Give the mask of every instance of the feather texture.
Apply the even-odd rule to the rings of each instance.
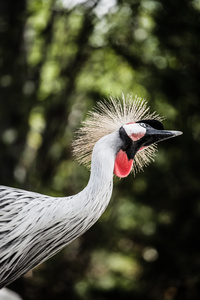
[[[136,122],[140,120],[154,119],[160,121],[164,120],[155,112],[150,112],[150,109],[145,100],[136,96],[133,98],[133,94],[129,94],[125,97],[123,93],[121,98],[115,97],[117,98],[111,97],[106,101],[102,101],[98,102],[96,106],[93,110],[88,113],[86,120],[82,122],[82,126],[80,128],[76,133],[76,137],[72,143],[73,149],[73,153],[76,158],[78,162],[87,166],[90,168],[91,156],[93,148],[96,142],[102,137],[110,133],[119,129],[123,125],[132,122]],[[141,151],[137,152],[134,159],[132,172],[134,172],[134,174],[141,170],[151,162],[154,158],[156,149],[156,145],[154,144]]]
[[[68,244],[87,230],[97,221],[107,207],[112,193],[113,183],[113,171],[116,147],[120,147],[121,140],[115,132],[98,141],[94,147],[90,178],[88,184],[82,191],[75,195],[67,197],[51,197],[37,193],[27,191],[4,186],[0,186],[0,288],[4,287],[20,276],[55,254]]]

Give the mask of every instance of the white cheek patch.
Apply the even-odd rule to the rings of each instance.
[[[146,133],[146,128],[143,127],[137,123],[131,123],[123,125],[123,127],[125,130],[128,136],[134,141],[136,141],[143,137]]]

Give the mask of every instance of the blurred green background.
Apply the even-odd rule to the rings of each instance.
[[[71,154],[71,142],[80,123],[97,101],[106,98],[110,95],[121,96],[122,92],[135,94],[148,100],[151,109],[166,117],[164,124],[167,129],[182,130],[184,135],[175,139],[161,143],[155,161],[145,171],[121,180],[115,178],[113,195],[110,205],[99,221],[83,236],[72,243],[57,255],[13,283],[10,288],[16,291],[26,300],[58,299],[83,300],[129,299],[142,300],[158,300],[199,299],[200,291],[200,182],[199,178],[200,154],[200,4],[200,0],[139,0],[16,0],[0,0],[0,183],[55,196],[73,195],[84,188],[89,178],[89,171],[75,162]]]

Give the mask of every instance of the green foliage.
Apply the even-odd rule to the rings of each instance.
[[[20,293],[24,299],[75,299],[79,300],[102,299],[152,299],[159,300],[198,299],[200,290],[200,251],[199,247],[200,201],[199,169],[200,119],[199,85],[200,71],[200,42],[199,38],[200,26],[200,8],[199,1],[173,0],[166,1],[132,0],[105,1],[101,0],[72,1],[56,0],[24,0],[10,1],[0,3],[0,115],[1,183],[57,196],[71,195],[83,189],[87,182],[89,175],[88,171],[74,161],[71,155],[71,142],[74,136],[74,132],[87,113],[99,99],[106,98],[109,94],[118,96],[132,92],[148,100],[152,109],[167,118],[164,122],[166,128],[181,130],[185,133],[182,137],[161,143],[155,162],[142,173],[120,180],[114,178],[114,190],[111,203],[101,219],[82,237],[75,241],[56,256],[39,266],[32,272],[13,283],[11,287]]]

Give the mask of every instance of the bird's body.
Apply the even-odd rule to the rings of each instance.
[[[129,125],[129,118],[121,120],[122,124],[115,126],[115,130],[109,128],[108,133],[100,138],[95,144],[92,154],[91,165],[91,175],[87,186],[79,193],[73,196],[57,198],[26,191],[18,189],[0,186],[0,288],[8,284],[40,263],[52,256],[91,227],[99,218],[106,208],[111,197],[113,185],[113,171],[117,175],[121,174],[127,176],[133,163],[133,159],[137,152],[150,146],[145,137],[148,130],[148,121],[147,117],[145,123],[137,124],[133,122]],[[84,136],[82,133],[79,142],[84,144]],[[85,149],[81,154],[81,159],[86,157]],[[165,138],[181,134],[177,132],[172,133],[168,131],[172,135]],[[160,122],[157,119],[154,124],[158,127]],[[97,139],[99,136],[98,130],[96,131]],[[120,159],[125,157],[125,161]],[[127,164],[128,167],[122,167]]]
[[[114,162],[114,150],[110,146],[106,152],[101,146],[111,142],[111,137],[109,135],[99,141],[96,145],[93,154],[96,158],[91,167],[91,175],[88,184],[84,190],[74,196],[59,198],[52,197],[8,187],[0,186],[0,237],[1,241],[0,248],[0,287],[6,285],[38,264],[53,255],[70,242],[82,234],[87,230],[96,222],[108,205],[112,192],[112,182]],[[52,236],[54,236],[54,241],[52,244]]]

